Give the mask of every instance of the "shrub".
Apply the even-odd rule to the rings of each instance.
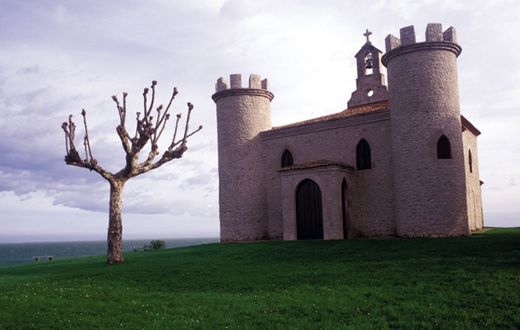
[[[149,245],[151,249],[155,250],[164,249],[166,246],[165,241],[161,240],[152,240]]]

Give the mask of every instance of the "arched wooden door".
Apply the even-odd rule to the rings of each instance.
[[[309,179],[304,179],[298,186],[296,192],[296,206],[297,228],[297,239],[323,239],[323,227],[322,204],[321,191],[318,185],[313,181]]]

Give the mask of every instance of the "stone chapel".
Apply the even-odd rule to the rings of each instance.
[[[240,74],[231,74],[229,82],[219,77],[212,97],[216,104],[218,138],[219,202],[221,241],[321,239],[342,239],[379,236],[426,237],[467,235],[483,226],[482,202],[478,162],[477,141],[480,131],[460,113],[457,74],[457,58],[461,52],[453,26],[443,31],[441,24],[427,24],[424,42],[417,42],[413,26],[401,28],[399,38],[389,34],[385,40],[387,53],[383,53],[369,41],[370,31],[365,31],[366,42],[355,55],[357,66],[356,87],[344,111],[279,127],[271,127],[270,103],[274,96],[268,89],[268,83],[257,75],[250,75],[248,85],[243,88]],[[382,64],[387,68],[388,87],[382,72]]]

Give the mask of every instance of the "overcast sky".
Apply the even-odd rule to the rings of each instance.
[[[125,238],[166,238],[219,236],[215,105],[211,99],[216,78],[234,73],[256,73],[268,78],[275,97],[272,103],[273,126],[284,124],[344,110],[355,85],[354,55],[366,40],[362,34],[368,27],[374,45],[384,51],[384,37],[390,33],[398,36],[400,27],[415,25],[418,41],[423,41],[426,23],[433,22],[455,27],[463,50],[458,62],[462,113],[482,132],[479,141],[480,172],[483,185],[485,224],[489,226],[520,226],[520,67],[518,63],[520,51],[520,2],[516,0],[488,1],[419,0],[401,1],[291,1],[287,0],[239,1],[200,0],[108,1],[0,0],[0,242],[106,239],[109,185],[95,173],[64,165],[65,147],[61,124],[70,112],[79,120],[82,107],[87,110],[94,157],[108,170],[117,170],[123,165],[124,155],[115,133],[117,114],[110,96],[128,91],[129,111],[133,112],[142,106],[142,89],[157,79],[159,102],[166,102],[172,86],[179,88],[175,111],[184,111],[187,100],[196,105],[191,124],[204,126],[204,130],[189,140],[189,150],[183,157],[141,177],[130,180],[125,188],[123,221]]]

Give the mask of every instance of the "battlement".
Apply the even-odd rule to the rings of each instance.
[[[385,38],[386,52],[382,58],[382,62],[386,67],[390,60],[398,56],[418,51],[422,51],[426,50],[431,51],[436,50],[449,51],[455,54],[457,58],[463,49],[457,44],[456,30],[452,27],[443,32],[441,24],[435,23],[428,23],[425,33],[425,42],[417,42],[415,33],[414,26],[408,26],[400,29],[400,38],[390,34]]]
[[[434,23],[429,23],[426,28],[425,35],[425,42],[447,42],[457,44],[456,30],[452,27],[448,28],[444,33],[442,29],[442,24]],[[416,44],[416,37],[414,27],[415,26],[411,25],[400,29],[400,39],[390,33],[385,39],[386,52],[389,52],[395,49],[400,47],[405,46]]]
[[[268,90],[268,80],[266,79],[261,80],[260,75],[254,74],[250,74],[249,78],[248,87],[242,87],[242,83],[241,74],[231,74],[229,82],[221,76],[216,82],[215,89],[217,93],[225,90],[232,89],[240,89],[244,88],[255,89],[259,89]]]
[[[256,74],[250,74],[247,87],[242,87],[242,83],[241,74],[231,74],[230,77],[229,82],[222,77],[218,78],[215,87],[216,92],[212,97],[215,102],[224,97],[244,95],[260,96],[268,98],[270,102],[275,97],[268,89],[269,86],[267,78],[262,80],[260,76]]]

